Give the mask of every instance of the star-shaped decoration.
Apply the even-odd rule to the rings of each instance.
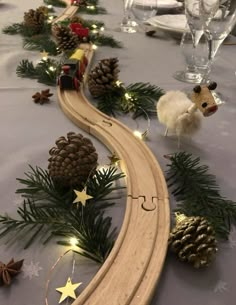
[[[61,293],[62,293],[60,300],[59,299],[59,304],[67,298],[70,297],[74,299],[76,299],[76,296],[74,290],[76,290],[82,283],[83,282],[72,284],[71,279],[70,277],[69,277],[65,286],[64,287],[56,288],[57,291]]]
[[[110,160],[110,164],[108,165],[117,165],[117,164],[120,160],[120,158],[113,152],[111,156],[108,156],[109,160]]]
[[[74,203],[79,203],[79,202],[84,206],[86,205],[86,201],[89,199],[93,198],[93,197],[87,194],[87,187],[86,187],[81,191],[74,190],[74,191],[76,195],[77,196],[73,202]]]
[[[44,52],[40,52],[41,56],[43,60],[47,60],[48,56],[49,53],[44,50],[42,51]]]

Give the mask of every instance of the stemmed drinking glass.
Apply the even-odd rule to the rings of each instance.
[[[203,25],[203,29],[208,41],[209,50],[209,54],[208,59],[209,59],[208,66],[208,70],[202,81],[202,82],[206,82],[210,73],[213,60],[219,48],[225,39],[231,31],[236,23],[236,0],[214,0],[217,4],[215,4],[218,9],[214,15],[214,18],[208,18],[209,12],[209,2],[214,1],[212,0],[200,0],[200,7],[201,20]]]
[[[158,0],[132,0],[131,6],[131,10],[141,28],[145,30],[145,26],[144,22],[148,20],[149,18],[153,17],[157,14],[158,6]]]
[[[133,19],[132,21],[131,12],[131,8],[133,1],[134,0],[122,0],[123,2],[124,15],[123,18],[120,29],[121,29],[122,32],[131,33],[135,33],[137,30],[137,24]]]

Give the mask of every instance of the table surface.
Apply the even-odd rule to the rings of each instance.
[[[106,164],[109,151],[98,141],[77,128],[62,112],[57,102],[56,90],[52,89],[54,95],[50,104],[41,106],[33,103],[31,97],[35,92],[47,88],[33,80],[17,78],[15,70],[20,60],[27,58],[35,63],[40,60],[40,53],[25,51],[22,47],[22,37],[5,35],[0,33],[1,76],[0,81],[1,119],[0,138],[2,142],[0,152],[0,167],[1,213],[14,214],[22,199],[14,193],[18,185],[15,178],[20,177],[28,170],[28,164],[37,165],[43,168],[47,167],[48,152],[58,137],[70,131],[79,132],[92,139],[99,154],[99,164]],[[183,69],[184,63],[179,47],[179,42],[164,33],[152,38],[148,37],[141,33],[127,34],[115,31],[122,18],[122,1],[103,0],[100,4],[107,8],[109,14],[91,17],[105,22],[107,31],[124,44],[124,49],[113,49],[106,47],[99,47],[95,55],[94,63],[103,58],[118,57],[120,62],[120,79],[127,84],[135,82],[149,82],[159,86],[165,90],[191,90],[192,86],[175,80],[172,76],[175,71]],[[236,82],[235,73],[236,67],[235,46],[221,46],[211,73],[211,78],[218,83],[218,90],[226,102],[213,117],[203,119],[203,127],[193,139],[183,138],[180,150],[189,152],[201,157],[202,163],[210,166],[211,172],[216,175],[223,194],[230,199],[236,200],[235,190],[236,168],[235,150],[236,106]],[[236,251],[236,230],[233,229],[228,242],[220,244],[216,261],[207,270],[195,270],[177,261],[173,255],[168,253],[163,272],[151,305],[171,305],[177,303],[183,305],[235,305],[236,293],[234,288],[236,269],[235,259]],[[36,241],[29,250],[21,250],[20,244],[13,246],[5,245],[2,241],[0,251],[0,261],[6,262],[12,258],[25,260],[24,272],[20,274],[11,287],[0,289],[1,304],[10,305],[32,305],[44,304],[45,284],[50,268],[64,250],[53,242],[45,247]],[[164,154],[178,152],[176,136],[172,135],[168,138],[164,138],[164,126],[160,125],[156,118],[152,118],[148,144],[165,172],[167,161],[163,158]],[[28,1],[8,0],[0,3],[0,28],[14,22],[21,22],[25,11],[43,4],[40,0]],[[72,267],[72,255],[67,255],[54,271],[49,289],[49,304],[56,304],[60,297],[54,288],[63,286]],[[82,291],[99,268],[96,264],[82,257],[75,257],[76,262],[75,281],[83,283],[77,292]],[[125,207],[125,197],[108,212],[113,218],[113,224],[119,228],[122,223]],[[141,130],[146,128],[145,120],[132,120],[130,116],[120,116],[119,119],[133,130],[138,126]],[[170,204],[173,209],[176,203],[171,196]],[[57,9],[58,14],[62,9]]]

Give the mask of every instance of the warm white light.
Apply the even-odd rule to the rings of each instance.
[[[47,60],[47,56],[43,56],[42,59],[44,61],[46,61]]]
[[[128,100],[132,98],[132,97],[129,93],[125,93],[125,98]]]
[[[54,18],[54,16],[49,16],[48,18],[51,22]]]
[[[115,83],[117,87],[120,87],[122,83],[121,81],[117,80]]]
[[[92,34],[93,32],[94,34],[98,33],[98,30],[92,30]]]
[[[87,6],[88,9],[94,10],[95,8],[95,6],[91,5],[92,6]]]
[[[96,26],[98,25],[94,24],[93,23],[92,28],[96,29],[98,27]]]
[[[102,27],[101,26],[100,31],[104,31],[105,29],[106,28]]]
[[[52,9],[52,5],[48,5],[47,7],[48,9]]]
[[[137,130],[136,129],[133,133],[135,137],[140,138],[138,139],[143,139],[143,136],[141,132]]]
[[[99,47],[94,44],[92,46],[93,51],[94,50],[95,50]]]
[[[54,70],[55,72],[56,68],[52,66],[51,67],[50,65],[49,70],[53,72]]]
[[[78,241],[75,237],[71,237],[73,238],[70,238],[70,242],[71,246],[75,247],[76,246],[77,246]]]

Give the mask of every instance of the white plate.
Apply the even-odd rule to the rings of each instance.
[[[183,33],[189,31],[187,24],[186,16],[182,14],[180,15],[162,15],[153,17],[147,20],[146,23],[156,28],[157,28],[174,32],[179,33]]]
[[[183,5],[182,3],[178,2],[175,0],[156,0],[158,1],[152,0],[144,0],[146,1],[138,0],[134,0],[134,4],[135,3],[138,5],[143,5],[148,7],[156,4],[157,2],[157,7],[161,9],[172,9],[182,7]]]

